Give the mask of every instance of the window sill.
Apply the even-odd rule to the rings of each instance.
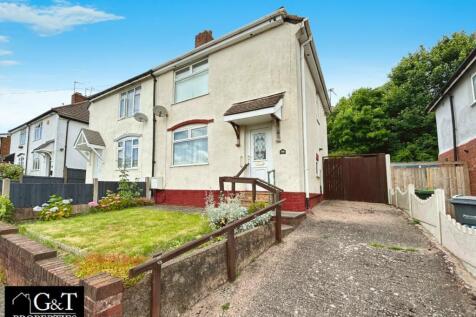
[[[119,172],[124,170],[128,171],[132,171],[139,170],[139,168],[137,167],[132,167],[134,168],[130,168],[122,169],[124,168],[118,169],[115,170]]]
[[[189,164],[175,165],[171,165],[170,168],[182,167],[186,167],[201,166],[205,166],[210,164],[208,163],[198,163],[196,164]]]
[[[207,93],[194,97],[187,99],[177,102],[172,103],[171,105],[174,106],[189,101],[200,98],[206,96],[210,95],[208,91]]]

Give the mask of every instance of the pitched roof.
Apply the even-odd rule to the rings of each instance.
[[[474,48],[469,54],[468,56],[457,69],[444,87],[427,107],[426,110],[430,112],[436,109],[436,107],[439,103],[446,95],[449,91],[458,81],[466,72],[472,65],[476,63],[476,48]]]
[[[92,130],[83,128],[81,131],[89,144],[99,146],[105,146],[105,143],[102,137],[99,132]]]
[[[264,97],[258,98],[237,103],[233,104],[224,114],[225,116],[252,111],[258,110],[275,106],[280,100],[284,96],[284,92],[275,94]]]
[[[11,132],[19,128],[34,122],[47,115],[55,113],[64,118],[84,123],[89,123],[89,111],[88,109],[89,101],[85,101],[83,102],[77,103],[63,106],[55,107],[45,112],[22,124],[8,131]]]
[[[35,148],[35,149],[32,150],[34,151],[38,151],[38,150],[46,148],[47,146],[54,143],[56,141],[52,140],[49,140]]]

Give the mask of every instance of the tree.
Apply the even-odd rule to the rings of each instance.
[[[362,89],[355,90],[348,98],[341,99],[331,115],[329,121],[329,144],[332,152],[374,153],[383,151],[391,154],[394,161],[423,161],[436,159],[438,151],[434,113],[428,113],[425,108],[441,90],[461,63],[476,45],[476,34],[468,35],[463,32],[458,32],[449,37],[445,36],[433,47],[429,51],[422,46],[415,52],[403,58],[400,62],[389,74],[389,81],[381,87],[374,89],[380,92],[368,100],[362,99]],[[365,108],[365,106],[372,107],[366,112],[373,116],[373,124],[361,129],[352,126],[351,131],[366,131],[366,133],[349,133],[342,124],[342,117]],[[336,129],[344,129],[344,137]],[[359,100],[359,102],[349,102],[349,100]],[[383,116],[379,113],[384,110]],[[346,105],[341,107],[341,102]]]

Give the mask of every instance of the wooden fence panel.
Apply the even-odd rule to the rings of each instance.
[[[392,180],[393,188],[399,188],[403,191],[406,190],[409,184],[414,184],[416,189],[443,189],[446,196],[446,209],[449,214],[454,215],[453,207],[449,202],[449,198],[455,195],[470,195],[469,176],[469,172],[466,163],[462,162],[416,162],[414,163],[392,163]]]
[[[100,199],[106,196],[106,195],[108,191],[117,192],[118,190],[119,182],[115,181],[99,181],[98,184],[98,198]],[[138,185],[141,196],[145,196],[146,184],[145,182],[136,182],[137,186]]]

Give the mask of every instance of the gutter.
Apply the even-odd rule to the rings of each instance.
[[[70,121],[68,118],[66,125],[66,133],[65,138],[64,155],[63,170],[63,174],[64,182],[66,183],[68,182],[67,163],[67,157],[68,141],[69,129]]]

